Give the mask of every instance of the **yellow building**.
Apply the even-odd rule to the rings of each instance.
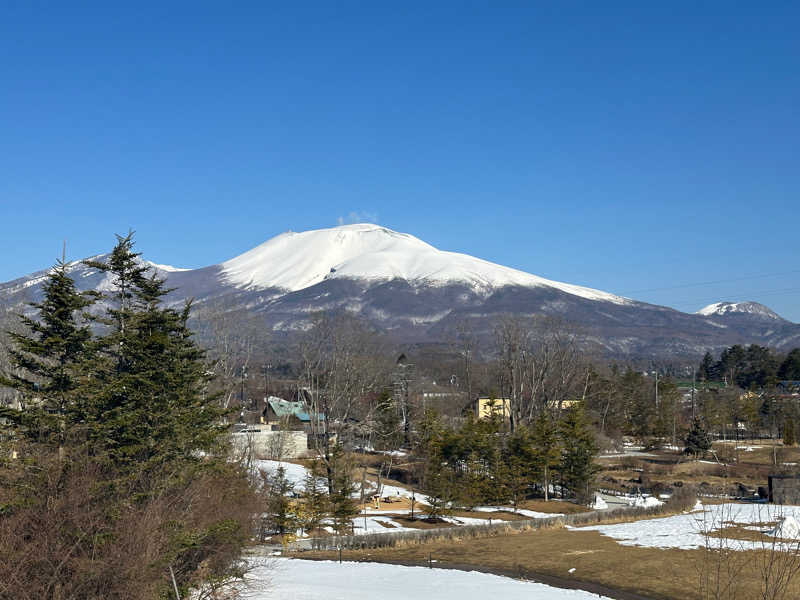
[[[487,398],[477,398],[472,404],[472,409],[477,419],[489,419],[493,417],[499,417],[505,420],[510,419],[510,399],[506,398]]]

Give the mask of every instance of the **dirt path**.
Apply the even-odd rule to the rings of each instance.
[[[533,572],[523,568],[517,570],[448,562],[434,562],[431,568],[467,571],[474,571],[544,584],[561,589],[582,590],[616,600],[653,600],[655,598],[627,591],[614,589],[597,583]],[[358,560],[354,562],[376,562],[404,566],[430,567],[426,561],[413,561],[388,559],[379,561]],[[292,558],[303,560],[330,560],[330,558],[296,556]]]

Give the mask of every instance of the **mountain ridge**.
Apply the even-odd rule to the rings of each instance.
[[[191,297],[197,305],[254,314],[267,329],[289,335],[309,328],[314,312],[344,312],[362,317],[379,329],[409,342],[443,341],[460,322],[468,321],[480,337],[491,338],[495,319],[504,314],[553,317],[573,326],[587,344],[613,355],[653,354],[692,355],[738,343],[756,343],[780,348],[800,344],[800,325],[793,324],[759,303],[716,303],[691,314],[585,287],[550,280],[464,254],[442,251],[413,236],[370,223],[301,232],[285,232],[227,261],[194,270],[147,262],[175,289],[166,299],[175,305]],[[8,309],[39,298],[47,269],[0,284],[0,303]],[[79,289],[108,289],[108,275],[74,261],[68,267]]]

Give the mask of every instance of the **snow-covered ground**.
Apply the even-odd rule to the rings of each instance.
[[[419,531],[416,529],[405,527],[388,517],[384,516],[368,515],[360,515],[352,520],[354,525],[353,532],[356,535],[383,533],[394,533],[408,531]]]
[[[575,528],[574,531],[594,530],[613,538],[623,545],[666,548],[680,548],[687,549],[705,546],[704,531],[712,531],[735,524],[765,532],[774,528],[770,526],[757,527],[753,524],[774,522],[790,516],[800,520],[800,506],[786,506],[762,504],[720,504],[704,506],[701,510],[663,518],[646,519],[628,523],[606,524]],[[761,543],[741,540],[730,540],[730,547],[738,549],[754,549],[763,547]]]
[[[405,600],[416,598],[434,598],[438,600],[485,600],[488,596],[508,600],[604,600],[599,595],[583,591],[556,588],[540,583],[526,582],[484,573],[402,566],[373,563],[310,561],[291,559],[266,560],[247,577],[253,584],[253,589],[243,595],[249,600]]]
[[[281,465],[285,470],[287,480],[293,483],[297,492],[301,491],[303,487],[305,479],[309,471],[306,467],[292,463],[265,459],[255,461],[255,467],[266,472],[266,473],[273,476]],[[388,485],[383,485],[381,496],[386,497],[396,496],[412,498],[412,491],[398,486]],[[373,491],[377,487],[376,483],[372,481],[367,482]],[[424,497],[420,494],[416,494],[417,500],[424,500]],[[354,497],[360,496],[360,491],[354,493]]]
[[[482,512],[507,512],[524,516],[534,519],[546,518],[564,516],[563,513],[547,513],[523,509],[519,509],[515,510],[509,507],[493,506],[480,506],[474,508],[475,511]]]
[[[277,472],[279,467],[284,467],[286,479],[293,484],[296,492],[300,492],[303,487],[305,479],[309,471],[306,467],[297,464],[286,462],[271,460],[254,460],[254,467],[258,470],[262,470],[269,475],[273,475]]]

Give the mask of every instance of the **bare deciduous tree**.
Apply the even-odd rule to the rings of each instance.
[[[236,395],[242,369],[248,369],[258,340],[258,335],[263,335],[264,331],[252,318],[235,311],[228,310],[222,301],[206,303],[198,309],[197,322],[201,337],[208,347],[208,356],[211,362],[211,368],[215,375],[215,392],[221,392],[220,402],[224,408],[229,408]]]
[[[333,446],[349,443],[354,419],[364,422],[369,420],[369,414],[365,414],[364,408],[371,409],[364,401],[369,395],[385,385],[387,366],[385,355],[375,334],[351,317],[324,314],[315,318],[314,324],[301,345],[302,365],[301,383],[310,401],[311,429],[319,456],[325,467],[329,490],[332,494],[335,471]]]
[[[582,360],[577,346],[575,334],[561,321],[545,317],[527,318],[506,315],[500,319],[495,330],[500,386],[510,400],[512,429],[523,423],[529,423],[539,414],[545,411],[556,413],[561,410],[564,401],[584,396],[588,385],[589,367]]]

